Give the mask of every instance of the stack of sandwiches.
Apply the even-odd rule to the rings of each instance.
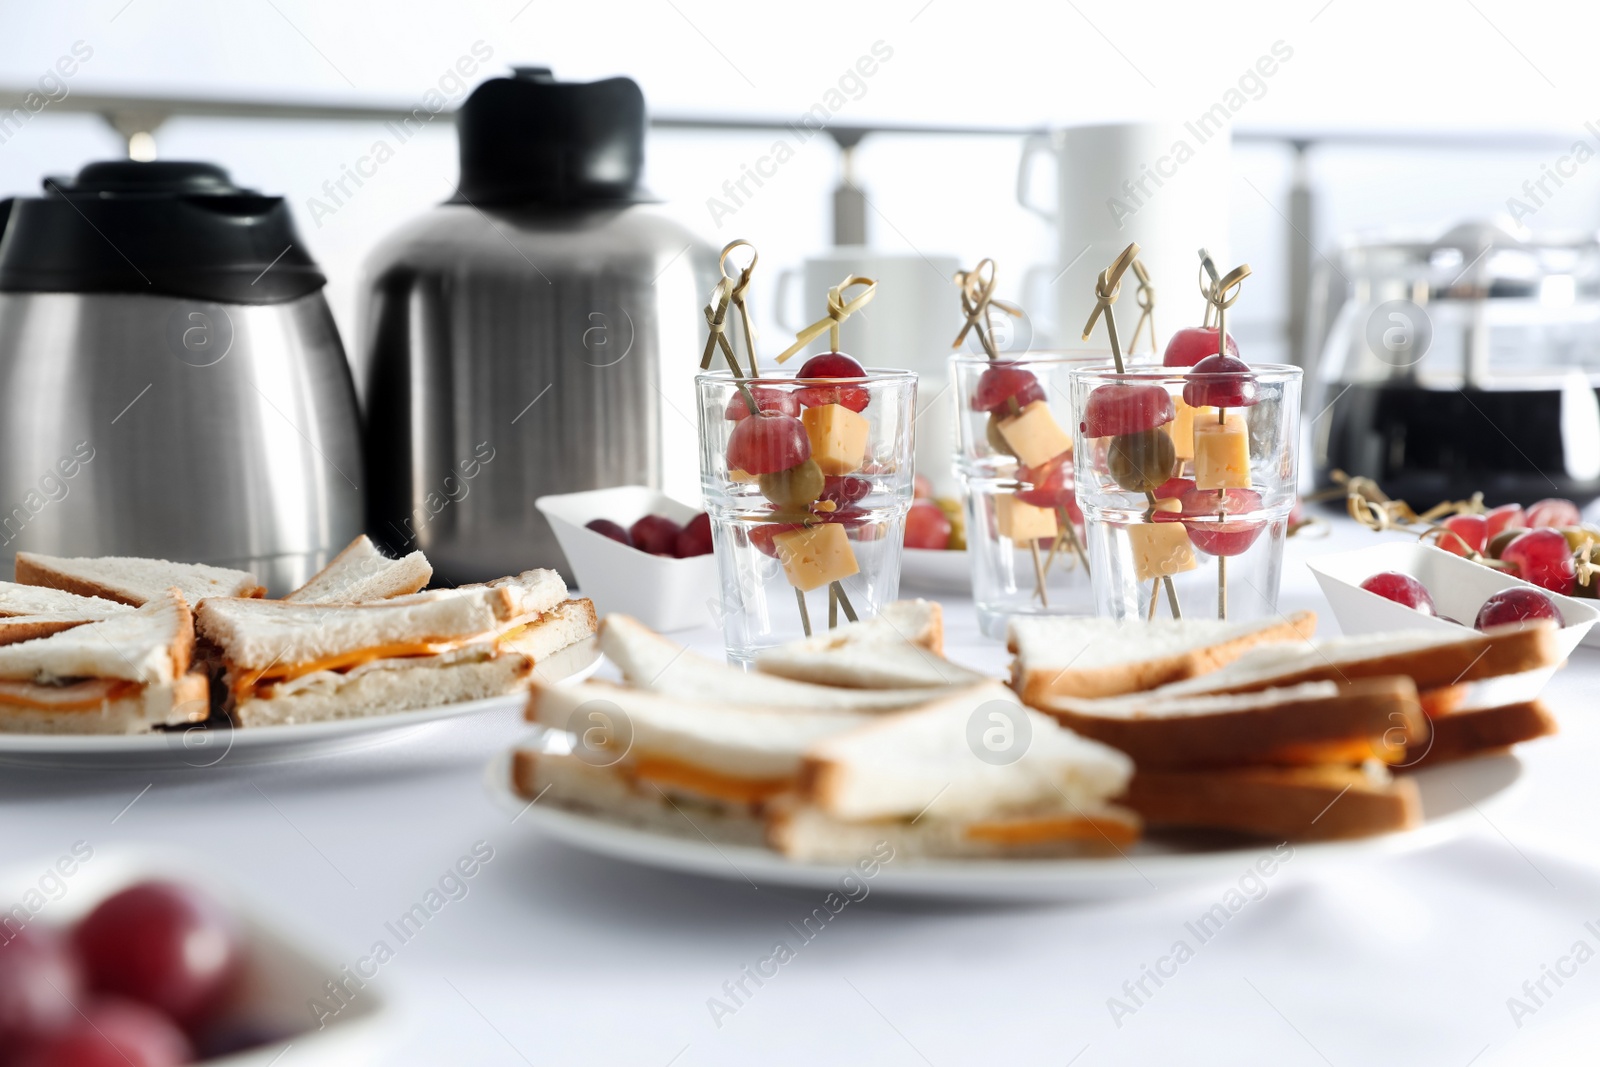
[[[545,658],[593,634],[596,622],[592,602],[567,598],[565,585],[554,571],[532,571],[485,585],[420,593],[433,574],[422,552],[390,560],[364,536],[356,539],[311,580],[281,600],[270,600],[249,572],[204,565],[121,557],[63,558],[18,552],[15,582],[0,582],[0,731],[95,733],[133,733],[225,716],[236,727],[366,716],[520,692]]]
[[[800,860],[852,860],[886,840],[899,854],[929,858],[1100,855],[1126,845],[1139,835],[1138,817],[1112,800],[1125,790],[1133,765],[1123,753],[1065,730],[1049,717],[1025,708],[1007,687],[945,660],[941,654],[937,604],[899,604],[872,622],[851,624],[769,655],[755,674],[696,656],[623,616],[609,616],[599,630],[601,647],[622,672],[625,685],[593,682],[563,689],[534,683],[527,717],[548,729],[544,740],[513,752],[512,784],[525,797],[672,834],[771,847]],[[1015,754],[986,759],[979,755],[985,730],[1016,741]],[[829,654],[836,658],[812,675],[830,683],[801,680],[799,665]]]
[[[1223,829],[1302,840],[1350,837],[1413,827],[1422,817],[1415,783],[1393,772],[1445,759],[1482,754],[1553,732],[1554,722],[1538,703],[1466,711],[1450,703],[1466,684],[1555,666],[1560,660],[1553,623],[1544,622],[1479,633],[1407,632],[1313,642],[1308,637],[1311,620],[1296,618],[1265,623],[1159,622],[1138,624],[1136,633],[1099,618],[1018,620],[1012,624],[1013,678],[1027,702],[1076,732],[1129,754],[1136,768],[1124,801],[1152,826]]]

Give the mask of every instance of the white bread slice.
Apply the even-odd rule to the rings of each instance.
[[[1495,707],[1456,711],[1430,716],[1431,734],[1411,743],[1402,769],[1408,770],[1454,760],[1501,752],[1519,743],[1555,734],[1558,730],[1557,722],[1540,700]]]
[[[1057,858],[1111,855],[1137,840],[1141,826],[1137,814],[1113,804],[1080,810],[1059,802],[1057,806],[981,819],[957,820],[930,817],[916,820],[854,822],[837,819],[810,805],[781,807],[769,814],[766,841],[772,848],[800,862],[850,863],[891,850],[894,860]]]
[[[756,668],[765,673],[818,684],[865,689],[929,688],[979,684],[989,678],[943,658],[942,607],[936,601],[893,601],[872,619],[845,625],[759,653]]]
[[[1291,616],[1245,622],[1209,620],[1163,620],[1120,623],[1112,619],[1091,617],[1017,618],[1009,626],[1008,647],[1014,653],[1013,686],[1028,704],[1038,704],[1048,694],[1070,697],[1097,698],[1146,690],[1216,670],[1258,645],[1307,642],[1315,631],[1316,615],[1299,611]]]
[[[144,684],[170,683],[188,671],[193,648],[194,628],[189,608],[180,590],[174,588],[135,611],[121,613],[48,636],[0,647],[0,679],[29,680],[44,683],[77,678],[119,679]]]
[[[357,537],[306,583],[283,598],[290,602],[347,604],[378,600],[415,593],[424,588],[432,576],[432,568],[422,551],[415,551],[399,559],[388,559],[365,534]]]
[[[1251,649],[1233,663],[1208,674],[1162,687],[1153,694],[1162,697],[1208,693],[1232,693],[1325,680],[1347,682],[1367,678],[1406,676],[1412,678],[1419,692],[1552,666],[1562,662],[1555,623],[1543,620],[1497,628],[1485,634],[1463,628],[1459,632],[1401,631],[1343,637],[1307,645],[1288,644]]]
[[[1425,739],[1429,732],[1411,679],[1401,676],[1356,681],[1346,684],[1323,681],[1237,694],[1162,697],[1164,691],[1092,700],[1049,697],[1042,708],[1077,733],[1115,747],[1131,756],[1140,770],[1205,768],[1258,763],[1276,764],[1358,763],[1371,757],[1393,763],[1405,760],[1407,745]]]
[[[16,616],[0,617],[0,645],[7,645],[52,635],[82,625],[92,620],[73,615],[54,614],[50,615]]]
[[[513,789],[531,802],[602,816],[643,829],[692,839],[759,847],[765,838],[765,822],[746,807],[706,802],[677,790],[627,776],[616,767],[595,767],[570,754],[546,753],[524,748],[514,750],[511,770]]]
[[[498,643],[501,652],[515,652],[526,656],[536,664],[582,640],[592,637],[596,632],[598,621],[592,600],[585,598],[574,598],[560,603],[531,622],[502,636]]]
[[[409,648],[419,652],[436,651],[469,640],[491,636],[543,614],[565,600],[566,586],[555,570],[537,570],[487,584],[421,593],[358,605],[306,604],[252,599],[212,598],[202,603],[195,619],[200,634],[218,645],[229,668],[258,671],[311,663],[375,648]]]
[[[1421,824],[1421,801],[1413,780],[1393,778],[1381,764],[1371,761],[1361,766],[1330,765],[1307,767],[1254,767],[1193,771],[1141,771],[1135,774],[1121,802],[1141,814],[1148,826],[1227,830],[1283,840],[1308,841],[1358,837],[1413,828]]]
[[[1099,807],[1122,791],[1134,766],[1125,754],[1067,731],[1049,717],[1021,706],[1014,694],[998,681],[948,694],[921,708],[881,718],[839,737],[819,738],[806,754],[801,796],[827,814],[846,821],[915,817],[924,813],[936,818],[975,819],[1065,801],[1084,810]],[[1001,730],[995,737],[1022,750],[1014,761],[1000,765],[979,757],[977,750],[987,730]]]
[[[515,653],[502,655],[457,656],[442,664],[439,657],[423,657],[368,664],[347,673],[321,672],[308,684],[275,688],[267,698],[249,694],[235,702],[229,711],[237,725],[244,728],[367,717],[520,693],[532,678],[533,661]]]
[[[168,588],[177,587],[191,606],[210,596],[239,597],[262,597],[266,591],[249,572],[200,564],[187,564],[144,558],[115,556],[66,558],[28,552],[17,552],[15,562],[15,581],[20,584],[44,587],[113,600],[136,607],[162,596]]]
[[[189,672],[168,683],[146,685],[97,679],[62,685],[48,685],[0,680],[0,732],[39,734],[133,734],[150,732],[156,726],[201,722],[209,716],[208,681],[202,673]]]
[[[130,605],[94,596],[84,596],[58,589],[0,581],[0,616],[76,616],[87,622],[134,610]]]
[[[556,688],[535,682],[530,691],[526,718],[550,729],[587,734],[597,754],[627,762],[628,773],[715,800],[755,803],[794,787],[803,757],[814,742],[852,729],[869,720],[858,714],[840,710],[806,712],[796,710],[695,704],[662,694],[596,682]]]
[[[867,712],[897,710],[926,702],[930,694],[926,688],[887,690],[858,690],[819,685],[749,671],[691,653],[630,617],[613,613],[604,618],[598,630],[601,648],[631,686],[697,703],[815,711],[848,710]]]

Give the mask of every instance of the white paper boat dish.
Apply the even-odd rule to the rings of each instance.
[[[1405,630],[1456,631],[1461,627],[1442,618],[1429,616],[1360,588],[1360,582],[1380,572],[1395,571],[1412,576],[1429,590],[1440,616],[1453,617],[1469,628],[1484,601],[1496,592],[1515,587],[1538,588],[1509,574],[1417,541],[1387,541],[1356,550],[1320,556],[1308,562],[1344,634],[1355,635]],[[1461,709],[1490,708],[1536,699],[1555,667],[1470,684]],[[1594,602],[1548,593],[1565,620],[1558,637],[1563,658],[1571,655],[1600,618],[1600,607]]]
[[[660,514],[682,524],[699,511],[645,486],[622,486],[613,488],[539,497],[534,504],[549,522],[574,574],[579,593],[592,599],[601,616],[615,612],[630,615],[656,631],[676,631],[714,624],[720,584],[714,553],[683,559],[655,556],[624,545],[586,527],[586,523],[597,518],[611,519],[626,528],[647,514]]]

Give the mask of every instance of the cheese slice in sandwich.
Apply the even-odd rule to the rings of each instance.
[[[1009,625],[1008,646],[1013,655],[1013,685],[1027,703],[1038,704],[1048,695],[1082,698],[1113,696],[1141,691],[1206,674],[1236,660],[1248,650],[1263,645],[1305,646],[1314,632],[1317,618],[1311,612],[1298,612],[1290,616],[1247,622],[1208,620],[1168,620],[1119,622],[1104,618],[1017,618]]]
[[[137,607],[163,596],[168,588],[177,587],[191,606],[206,597],[263,597],[266,591],[249,572],[200,564],[188,564],[134,557],[88,557],[68,558],[18,551],[15,562],[15,582],[106,599]]]
[[[175,588],[135,610],[128,610],[57,633],[0,647],[0,731],[39,733],[143,733],[156,726],[202,721],[209,711],[207,678],[190,670],[194,635],[191,612],[181,592]]]
[[[1164,690],[1095,700],[1049,697],[1041,702],[1042,708],[1074,731],[1126,752],[1141,770],[1202,768],[1254,764],[1358,763],[1373,757],[1389,763],[1405,763],[1408,745],[1426,740],[1429,732],[1412,680],[1398,675],[1343,684],[1330,681],[1311,682],[1238,694],[1163,696]]]
[[[358,717],[521,692],[539,660],[594,633],[594,605],[586,599],[567,600],[565,584],[555,571],[537,570],[489,583],[414,594],[359,604],[316,604],[214,597],[202,603],[196,617],[199,634],[214,646],[228,693],[228,709],[240,726]]]
[[[923,707],[876,719],[856,730],[816,743],[806,757],[799,803],[776,810],[769,825],[769,843],[793,857],[811,860],[850,860],[877,839],[912,855],[929,857],[1104,854],[1131,843],[1140,834],[1137,816],[1112,802],[1125,789],[1133,764],[1124,754],[1066,730],[1050,718],[1022,706],[1006,687],[992,683],[945,695]]]
[[[1381,763],[1372,760],[1357,766],[1249,767],[1215,770],[1137,771],[1122,802],[1139,813],[1151,827],[1225,830],[1283,840],[1307,841],[1348,838],[1415,828],[1422,819],[1420,796],[1413,780],[1395,779]]]
[[[759,671],[791,679],[841,687],[865,689],[928,689],[979,684],[989,677],[954,663],[943,656],[942,606],[936,602],[916,600],[891,602],[874,618],[844,625],[760,653],[755,663]]]
[[[697,703],[811,711],[844,711],[875,712],[905,708],[926,702],[930,696],[928,688],[854,689],[794,680],[758,672],[754,673],[692,653],[628,616],[611,614],[600,624],[599,645],[630,685],[667,696]]]
[[[399,559],[387,558],[365,534],[357,537],[306,583],[283,598],[288,601],[304,603],[360,603],[416,593],[425,587],[432,577],[432,569],[422,551],[415,551]]]

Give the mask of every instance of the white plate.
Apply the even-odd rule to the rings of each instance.
[[[310,998],[326,999],[325,982],[340,975],[341,964],[314,951],[255,914],[246,906],[247,894],[217,879],[206,866],[188,854],[164,849],[113,849],[84,840],[56,854],[0,871],[0,901],[17,902],[8,917],[14,928],[20,911],[28,922],[62,929],[80,920],[103,899],[134,883],[154,878],[194,885],[227,906],[238,923],[246,959],[240,991],[230,1016],[253,1027],[284,1034],[281,1039],[226,1055],[196,1062],[224,1067],[266,1067],[280,1062],[305,1067],[358,1065],[369,1062],[386,1046],[399,1021],[375,982],[365,983],[338,1013],[325,1018],[322,1029],[311,1028]],[[53,878],[54,893],[41,894],[41,877]],[[293,1055],[285,1056],[285,1046],[293,1046]]]
[[[1084,901],[1130,897],[1188,886],[1234,882],[1273,848],[1275,842],[1206,844],[1200,834],[1139,842],[1120,857],[1055,860],[919,861],[884,865],[872,883],[874,890],[905,896],[960,899]],[[531,804],[510,787],[508,751],[490,763],[485,781],[493,800],[522,821],[566,845],[624,861],[714,878],[820,889],[835,889],[847,866],[794,862],[766,849],[713,843],[703,837],[676,837],[538,803]],[[1412,775],[1422,795],[1424,825],[1414,830],[1354,840],[1294,845],[1291,869],[1298,873],[1323,864],[1366,856],[1398,854],[1436,845],[1484,824],[1491,802],[1502,802],[1524,772],[1516,756],[1504,755],[1427,768]]]
[[[466,715],[521,708],[527,699],[519,693],[505,696],[361,718],[238,729],[192,726],[184,729],[132,735],[77,735],[0,733],[0,764],[57,765],[161,765],[207,767],[223,762],[267,762],[387,743],[411,731]],[[536,667],[535,677],[548,684],[573,684],[594,674],[602,659],[597,640],[591,637],[547,658]]]
[[[970,594],[971,587],[970,565],[967,550],[941,550],[903,548],[900,587],[925,592]]]

